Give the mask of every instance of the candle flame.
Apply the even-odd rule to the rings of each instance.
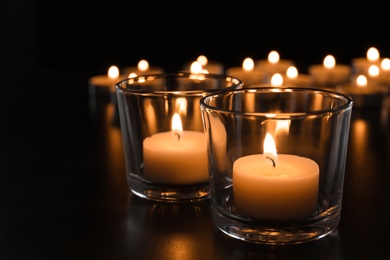
[[[331,55],[327,55],[324,59],[323,64],[325,68],[330,69],[334,68],[336,63],[335,58]]]
[[[252,71],[254,68],[254,62],[252,58],[248,57],[244,59],[243,63],[242,67],[243,65],[243,70],[246,71]]]
[[[147,71],[149,68],[149,63],[145,60],[140,60],[138,64],[138,66],[137,66],[139,71]]]
[[[381,68],[386,71],[390,70],[390,59],[388,58],[384,58],[381,63]]]
[[[268,62],[272,64],[275,64],[279,62],[280,58],[280,56],[278,52],[274,50],[270,52],[268,56]]]
[[[288,67],[288,68],[286,72],[287,77],[291,79],[296,79],[298,76],[298,71],[296,67],[295,66],[292,66]]]
[[[177,138],[178,142],[180,139],[183,135],[183,129],[181,119],[179,114],[177,113],[175,113],[172,118],[172,132],[173,136]]]
[[[368,60],[372,62],[375,62],[379,60],[380,56],[378,49],[374,47],[370,47],[367,51],[366,55]]]
[[[380,71],[377,65],[371,65],[368,70],[368,72],[369,76],[373,77],[377,77],[379,75]]]
[[[359,75],[356,79],[356,85],[359,87],[366,87],[367,85],[367,80],[366,76],[362,75]]]
[[[111,79],[117,79],[119,76],[119,70],[117,66],[113,65],[114,66],[110,66],[108,70],[108,77]]]
[[[203,67],[207,65],[208,64],[208,60],[206,56],[202,55],[201,55],[199,56],[198,56],[197,60]]]
[[[202,65],[199,61],[195,61],[191,63],[190,69],[191,73],[201,73],[202,69],[203,69]]]
[[[265,138],[264,141],[263,147],[265,158],[271,160],[274,166],[276,166],[278,163],[278,159],[276,150],[276,146],[273,138],[271,134],[269,133],[267,133]]]
[[[137,77],[137,74],[133,72],[131,72],[128,76],[128,78],[133,78]]]
[[[283,76],[279,73],[275,73],[271,78],[271,84],[273,87],[282,86],[283,84]]]

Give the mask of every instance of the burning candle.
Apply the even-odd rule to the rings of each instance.
[[[385,102],[388,91],[385,85],[378,84],[374,81],[369,82],[365,75],[361,74],[356,77],[352,82],[352,84],[345,84],[336,89],[339,91],[350,96],[353,100],[354,104],[354,108],[375,107],[379,108],[383,106],[384,102]]]
[[[137,66],[132,66],[123,68],[122,73],[124,75],[128,77],[132,73],[138,76],[142,75],[151,74],[159,74],[164,73],[164,69],[156,66],[150,66],[148,61],[144,59],[142,59],[138,62]]]
[[[224,70],[224,66],[220,62],[214,61],[209,61],[207,57],[205,55],[202,55],[198,56],[195,62],[199,63],[201,65],[202,69],[205,73],[216,74],[222,74]],[[186,72],[190,70],[193,63],[194,62],[189,62],[184,65],[183,68]]]
[[[369,68],[371,65],[375,65],[379,67],[381,62],[380,54],[377,48],[375,47],[371,47],[367,50],[366,55],[366,57],[361,57],[353,59],[351,63],[352,65],[353,70],[355,74],[360,74],[367,75],[368,73]]]
[[[323,88],[330,87],[332,88],[339,84],[343,83],[348,82],[351,71],[351,67],[348,65],[340,64],[336,64],[336,61],[333,55],[327,55],[324,59],[322,65],[318,64],[309,66],[308,70],[309,74],[312,78],[313,84],[317,87]]]
[[[260,69],[264,71],[265,75],[272,75],[276,73],[278,73],[285,74],[287,70],[290,66],[295,66],[295,64],[293,61],[284,59],[280,59],[280,56],[278,52],[274,50],[271,50],[268,55],[267,60],[260,60],[255,62],[255,66],[260,68]]]
[[[294,66],[290,66],[287,70],[285,75],[284,76],[284,85],[286,86],[305,87],[311,87],[312,85],[312,78],[310,75],[306,75],[301,73],[298,73],[298,69]]]
[[[254,66],[254,62],[252,58],[248,57],[243,60],[242,67],[232,67],[227,69],[225,73],[227,75],[232,76],[238,78],[243,81],[244,85],[247,87],[252,85],[261,84],[263,83],[264,73],[262,70]]]
[[[296,219],[308,217],[316,211],[318,197],[319,177],[319,165],[311,159],[294,155],[284,154],[277,155],[275,143],[271,135],[268,132],[264,141],[264,154],[257,154],[245,156],[236,160],[233,165],[233,191],[234,205],[238,213],[254,218],[272,220],[277,220]]]
[[[114,65],[113,65],[111,66],[110,66],[106,75],[100,75],[94,76],[89,79],[89,93],[94,96],[103,96],[110,97],[110,93],[115,90],[115,84],[121,80],[121,79],[118,67]]]
[[[145,178],[156,183],[176,185],[184,185],[208,181],[208,167],[207,148],[204,133],[195,131],[183,131],[181,120],[179,114],[175,113],[172,119],[172,131],[158,133],[144,139],[143,143],[144,171]]]

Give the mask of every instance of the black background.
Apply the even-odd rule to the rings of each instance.
[[[252,3],[202,2],[154,3],[146,1],[98,1],[94,2],[74,1],[51,1],[3,0],[2,34],[5,44],[2,60],[2,70],[7,75],[14,71],[16,75],[26,75],[37,68],[46,70],[67,69],[82,73],[86,77],[96,74],[105,74],[109,66],[114,64],[120,67],[136,65],[140,59],[147,59],[151,66],[161,66],[167,71],[180,70],[182,65],[204,53],[209,59],[222,62],[225,67],[241,66],[243,58],[250,56],[254,59],[266,59],[270,50],[277,50],[282,59],[294,60],[300,72],[305,74],[309,65],[322,62],[327,53],[334,55],[337,63],[349,64],[353,58],[365,56],[368,48],[372,46],[377,47],[382,57],[390,56],[390,44],[388,15],[384,6],[372,1],[359,5],[355,3],[350,6],[329,2],[317,2],[302,4],[294,2]]]

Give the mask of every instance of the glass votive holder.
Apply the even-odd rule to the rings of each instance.
[[[149,74],[123,80],[116,84],[118,112],[123,144],[126,167],[126,175],[129,188],[134,194],[140,197],[156,201],[173,202],[201,201],[209,198],[209,182],[206,139],[204,132],[199,103],[201,98],[217,90],[241,88],[242,84],[241,80],[227,76],[210,74],[172,73],[165,74]]]
[[[212,218],[217,228],[227,235],[242,240],[262,244],[280,245],[285,244],[296,244],[316,240],[330,234],[339,225],[351,112],[353,103],[350,97],[341,93],[328,90],[295,87],[291,88],[255,87],[219,92],[202,98],[200,102],[205,133],[207,137],[210,180],[210,197]]]

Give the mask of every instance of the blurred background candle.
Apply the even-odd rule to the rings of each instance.
[[[254,66],[254,62],[252,58],[248,57],[243,60],[242,67],[231,67],[226,69],[225,74],[231,76],[238,78],[244,82],[244,86],[247,87],[252,85],[261,84],[263,83],[264,73],[262,70],[257,67]]]
[[[361,74],[356,77],[351,79],[351,83],[343,85],[335,89],[350,96],[353,100],[354,104],[353,103],[354,108],[382,108],[386,101],[386,97],[388,93],[387,87],[383,85],[379,84],[375,81],[369,81],[365,75]]]
[[[131,66],[123,68],[122,73],[120,73],[127,77],[132,73],[136,74],[138,76],[148,74],[157,74],[164,73],[164,69],[160,67],[156,66],[150,66],[149,62],[147,60],[143,59],[138,62],[137,66]]]
[[[280,220],[306,218],[315,212],[317,204],[319,184],[319,165],[311,159],[294,155],[284,154],[277,155],[276,150],[275,143],[271,135],[268,132],[264,141],[264,154],[255,154],[242,157],[236,160],[233,165],[233,192],[234,204],[237,212],[253,218],[272,220]]]
[[[299,73],[297,68],[295,67],[297,66],[291,66],[287,69],[286,73],[282,74],[279,73],[283,79],[283,85],[286,86],[305,87],[311,87],[313,82],[311,76],[306,74]],[[266,79],[266,83],[269,82],[272,84],[271,80]],[[276,74],[272,75],[273,76]]]
[[[205,55],[201,55],[197,57],[196,62],[197,62],[202,66],[202,70],[204,70],[211,74],[223,74],[224,70],[224,67],[222,63],[215,61],[210,61]],[[183,70],[187,72],[190,70],[191,66],[194,61],[190,61],[192,62],[187,62],[187,63],[183,65]]]
[[[284,59],[280,59],[280,56],[278,52],[274,50],[273,50],[269,52],[267,60],[259,60],[255,62],[255,67],[257,67],[264,71],[265,76],[269,78],[270,76],[268,75],[274,75],[272,74],[278,73],[285,74],[287,70],[290,66],[295,66],[295,62],[288,60]]]
[[[308,72],[312,79],[314,87],[325,88],[334,88],[336,85],[348,82],[352,71],[349,65],[340,64],[336,64],[336,61],[333,55],[326,55],[323,61],[323,64],[317,64],[309,66]]]
[[[115,84],[120,81],[123,77],[121,76],[120,75],[118,67],[114,65],[113,65],[109,67],[109,68],[106,75],[97,75],[90,78],[89,79],[89,92],[91,96],[95,97],[99,97],[110,98],[111,93],[115,88]]]
[[[381,63],[380,53],[378,49],[375,47],[369,47],[366,53],[366,57],[360,57],[352,59],[351,63],[353,72],[356,74],[360,74],[367,75],[370,66],[373,65],[380,67]]]

